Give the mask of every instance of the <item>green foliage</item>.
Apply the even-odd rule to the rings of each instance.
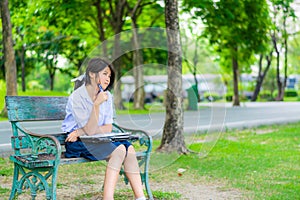
[[[266,0],[227,0],[213,1],[215,0],[198,1],[194,0],[190,1],[186,0],[183,4],[187,12],[193,11],[196,19],[200,17],[205,26],[203,33],[203,37],[208,38],[209,42],[215,49],[220,57],[219,61],[222,69],[221,71],[226,73],[223,78],[227,85],[229,80],[227,76],[231,69],[241,72],[250,72],[251,70],[250,66],[254,63],[255,59],[254,54],[266,52],[269,42],[269,31],[271,27],[271,23],[268,6]],[[237,78],[233,78],[233,85],[238,88],[238,82]],[[235,69],[236,66],[239,69]]]
[[[225,97],[226,101],[231,102],[232,102],[233,97],[233,93],[229,92],[227,93],[226,93]]]
[[[286,89],[285,91],[285,95],[284,93],[285,97],[297,97],[298,95],[298,94],[297,90],[293,89]]]
[[[206,1],[184,1],[187,10],[194,8],[198,9],[195,13],[207,26],[204,32],[205,36],[209,37],[211,44],[218,44],[219,50],[222,51],[225,49],[233,50],[234,47],[239,47],[239,52],[243,52],[243,58],[249,58],[253,51],[256,52],[260,52],[264,51],[266,41],[268,41],[267,34],[268,28],[270,25],[270,20],[266,1],[257,0],[253,1],[215,1],[210,0]],[[229,52],[227,53],[231,54],[234,52]]]
[[[300,59],[299,54],[300,56],[300,47],[299,43],[300,39],[300,35],[298,34],[291,39],[290,39],[288,44],[289,50],[288,59],[291,67],[289,69],[289,74],[300,74],[300,66],[299,68]]]
[[[269,101],[274,100],[274,98],[275,94],[271,93],[271,91],[263,90],[264,91],[260,91],[259,95],[259,99],[262,101]]]
[[[54,90],[65,91],[71,91],[72,87],[68,80],[78,75],[85,58],[101,43],[100,39],[99,22],[97,15],[97,7],[93,0],[53,1],[41,0],[10,0],[9,2],[12,24],[13,37],[16,54],[18,77],[22,76],[21,65],[22,56],[24,56],[26,89],[33,90],[49,89],[51,79],[50,74],[54,76]],[[238,0],[222,1],[204,0],[206,1],[190,0],[184,2],[184,11],[190,13],[192,17],[188,19],[185,26],[180,30],[184,31],[190,28],[189,35],[182,34],[183,47],[186,51],[183,66],[184,73],[188,73],[190,69],[186,61],[192,62],[192,58],[195,48],[198,48],[198,60],[197,71],[203,73],[207,72],[220,73],[226,83],[232,82],[231,71],[232,47],[237,47],[239,51],[240,72],[250,72],[249,66],[254,62],[253,53],[265,51],[266,32],[270,29],[269,10],[265,0],[248,0],[244,1]],[[137,21],[139,28],[158,27],[165,27],[164,14],[164,9],[159,2],[146,0]],[[144,74],[148,75],[161,74],[166,74],[167,51],[153,48],[142,48],[145,67]],[[289,62],[291,67],[288,72],[299,73],[299,56],[298,34],[289,39]],[[105,39],[111,40],[107,46],[112,55],[114,29],[106,18],[111,15],[108,2],[101,2],[100,6],[104,11],[101,20],[105,29]],[[166,34],[162,31],[159,35],[145,30],[138,32],[144,42],[144,47],[153,44],[163,44],[166,48]],[[271,1],[281,13],[286,8],[285,17],[296,17],[290,0],[285,2],[281,1]],[[126,73],[132,69],[132,52],[127,52],[122,57],[122,74]],[[206,30],[202,35],[202,29],[194,26],[196,18],[206,24]],[[124,16],[125,22],[123,30],[131,31],[131,20],[129,16]],[[0,79],[5,79],[4,60],[0,58]],[[122,40],[126,46],[131,44],[132,34]],[[65,59],[67,64],[59,66],[60,58]],[[199,43],[191,41],[185,41],[184,36],[191,40],[196,38]],[[133,7],[136,1],[128,1],[128,6]],[[214,61],[219,62],[221,67],[214,67]],[[264,83],[264,89],[273,90],[268,87]],[[18,78],[18,83],[21,83],[21,78]],[[0,50],[0,57],[4,56]],[[42,73],[36,74],[41,69]],[[276,80],[274,77],[268,80]],[[187,20],[183,18],[179,21]],[[227,84],[229,90],[231,86]],[[3,49],[2,43],[0,49]]]

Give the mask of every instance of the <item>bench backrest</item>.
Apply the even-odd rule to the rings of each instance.
[[[5,96],[8,118],[10,122],[33,121],[40,121],[59,120],[63,120],[66,114],[65,110],[68,99],[68,97],[52,97],[54,96],[49,97],[27,96]]]

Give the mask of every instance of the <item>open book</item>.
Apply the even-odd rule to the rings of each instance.
[[[138,139],[138,136],[132,135],[131,136],[131,132],[127,132],[123,133],[106,133],[102,134],[88,135],[80,136],[80,139],[84,142],[98,143],[99,142],[111,142],[118,141],[129,140],[133,140]]]

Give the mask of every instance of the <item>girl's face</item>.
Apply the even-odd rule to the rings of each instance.
[[[98,80],[96,79],[98,85],[99,83],[102,87],[104,91],[108,86],[110,84],[111,72],[110,68],[109,67],[105,67],[102,71],[98,72]]]

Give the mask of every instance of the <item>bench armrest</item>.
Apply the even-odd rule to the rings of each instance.
[[[56,161],[60,161],[61,151],[61,146],[58,140],[53,136],[45,134],[42,134],[34,133],[21,126],[20,123],[13,123],[14,129],[15,129],[19,132],[24,134],[24,136],[12,136],[11,141],[12,139],[12,147],[15,151],[16,155],[21,155],[20,149],[28,149],[30,154],[31,154],[32,159],[38,159],[40,154],[45,154],[54,156]]]
[[[144,130],[132,129],[120,126],[114,123],[113,124],[113,132],[131,132],[131,134],[138,137],[140,147],[141,146],[146,146],[146,152],[147,154],[151,152],[152,150],[152,137],[145,131]]]

